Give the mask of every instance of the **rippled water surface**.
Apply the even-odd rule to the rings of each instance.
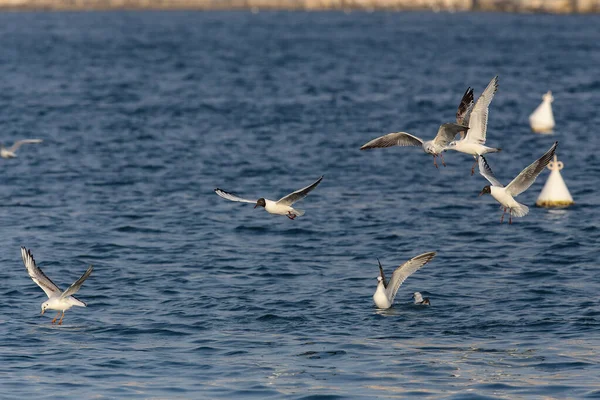
[[[3,398],[320,398],[411,397],[452,398],[600,398],[599,207],[600,18],[595,16],[560,17],[541,15],[379,13],[146,13],[0,13],[0,138],[4,144],[19,138],[40,137],[45,143],[21,147],[17,159],[1,160],[0,221],[0,385]],[[400,130],[432,138],[440,123],[452,120],[462,92],[471,85],[478,95],[496,73],[501,84],[490,110],[488,144],[505,150],[487,158],[499,179],[506,183],[558,139],[563,174],[577,205],[560,211],[534,207],[547,173],[518,199],[531,207],[529,216],[500,225],[501,210],[491,197],[477,197],[486,180],[470,174],[471,156],[446,152],[447,167],[438,169],[418,148],[395,148],[361,152],[357,148],[377,135]],[[89,307],[68,310],[62,327],[49,324],[53,314],[38,315],[46,295],[29,279],[20,259],[19,246],[30,247],[40,266],[63,289],[78,278],[90,262],[96,268],[78,295]],[[393,309],[377,312],[372,303],[379,257],[388,272],[415,254],[436,249],[439,256],[403,284]],[[215,196],[215,186],[247,196],[277,199],[325,174],[322,184],[300,204],[307,215],[294,221]],[[551,88],[557,125],[553,136],[532,134],[527,117]],[[415,308],[409,299],[415,290],[431,297],[431,308]]]

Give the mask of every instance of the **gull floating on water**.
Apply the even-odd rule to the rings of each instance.
[[[387,282],[385,276],[382,266],[378,259],[379,264],[380,274],[377,278],[378,280],[378,285],[375,293],[373,297],[374,302],[377,307],[382,309],[386,309],[391,307],[394,301],[398,289],[407,278],[435,257],[436,252],[428,252],[415,257],[398,267],[393,273],[389,282]]]
[[[413,294],[414,304],[417,305],[430,305],[430,299],[427,297],[423,298],[420,292],[416,292]]]
[[[502,150],[498,148],[485,147],[489,106],[498,88],[498,77],[496,76],[490,82],[487,87],[472,108],[467,110],[463,118],[463,123],[468,122],[469,129],[463,139],[449,143],[447,149],[473,155],[475,159],[470,175],[474,175],[474,168],[477,163],[478,156],[489,153],[498,152]]]
[[[395,146],[420,146],[426,154],[432,155],[434,164],[438,169],[436,158],[439,156],[443,165],[446,166],[443,157],[443,152],[447,146],[455,137],[458,133],[466,131],[468,128],[467,124],[463,124],[466,114],[472,105],[473,101],[473,91],[469,88],[464,94],[456,114],[457,123],[445,123],[440,126],[434,139],[425,141],[422,139],[406,132],[397,132],[388,134],[377,138],[370,141],[361,147],[360,150],[364,150],[376,148],[383,148]]]
[[[21,253],[24,264],[32,280],[45,292],[49,299],[41,305],[41,315],[48,309],[58,310],[58,313],[52,321],[54,324],[62,311],[62,316],[58,324],[61,325],[63,320],[65,311],[69,309],[73,306],[86,307],[86,304],[73,296],[78,291],[85,280],[89,277],[93,270],[91,265],[81,277],[66,290],[63,293],[60,288],[50,280],[36,264],[31,252],[24,247],[21,247]]]
[[[11,147],[7,148],[2,145],[0,145],[0,157],[5,158],[12,158],[16,157],[16,150],[17,150],[24,144],[31,144],[40,143],[43,141],[40,139],[24,139],[26,140],[21,140],[14,143]]]
[[[254,208],[259,206],[264,207],[267,212],[278,215],[284,215],[293,220],[298,216],[304,215],[305,211],[291,207],[294,203],[303,199],[322,181],[323,177],[322,175],[317,181],[306,187],[298,190],[284,197],[277,201],[273,201],[265,198],[260,198],[257,200],[248,200],[231,193],[229,193],[218,188],[215,189],[215,193],[221,197],[232,201],[256,204]]]
[[[556,141],[551,148],[541,157],[527,167],[505,187],[497,180],[487,162],[483,156],[479,156],[479,168],[480,174],[488,180],[491,184],[484,187],[479,196],[486,194],[490,194],[502,205],[503,211],[501,219],[501,224],[507,209],[509,213],[509,224],[512,223],[512,216],[519,217],[523,217],[529,212],[529,208],[525,205],[517,202],[514,198],[515,197],[528,189],[533,183],[539,174],[545,169],[547,165],[553,157],[558,144]]]

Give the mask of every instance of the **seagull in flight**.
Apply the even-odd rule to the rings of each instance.
[[[317,187],[324,177],[322,175],[318,180],[308,186],[291,193],[276,201],[271,200],[264,198],[260,198],[257,200],[248,200],[218,188],[214,190],[216,194],[225,199],[238,202],[250,203],[255,204],[254,208],[259,206],[264,207],[267,212],[278,215],[284,215],[293,220],[297,217],[304,215],[305,211],[291,207],[293,204],[303,199],[313,190]]]
[[[462,117],[462,122],[470,128],[463,139],[449,143],[447,149],[473,155],[475,160],[471,170],[471,175],[473,175],[478,156],[489,153],[498,152],[502,150],[499,148],[485,147],[489,106],[498,88],[498,75],[490,81],[487,87],[472,108],[467,108]]]
[[[21,253],[23,261],[29,275],[36,284],[45,292],[49,299],[41,304],[41,315],[48,309],[56,310],[59,312],[52,321],[53,325],[61,313],[63,313],[58,323],[61,326],[65,312],[73,306],[86,307],[86,304],[73,296],[78,291],[85,280],[89,277],[93,270],[91,265],[83,275],[64,292],[46,276],[40,268],[36,264],[31,251],[26,249],[25,247],[21,247]]]
[[[377,307],[381,309],[387,309],[391,307],[394,301],[397,292],[399,288],[406,279],[436,256],[437,252],[428,252],[415,257],[398,267],[393,273],[389,283],[386,279],[382,266],[378,259],[380,274],[377,278],[378,282],[376,291],[373,297],[374,302]]]
[[[439,156],[444,166],[446,166],[442,153],[459,132],[468,129],[468,127],[452,123],[445,123],[440,126],[434,139],[425,141],[417,136],[404,132],[397,132],[388,134],[372,140],[362,146],[359,150],[364,150],[376,148],[382,148],[396,146],[420,146],[426,154],[432,155],[435,167],[439,168],[435,159]]]
[[[406,132],[401,132],[391,133],[372,140],[361,147],[360,150],[364,150],[376,148],[382,148],[396,146],[420,146],[425,153],[433,156],[434,165],[438,168],[436,158],[439,156],[443,165],[446,166],[443,157],[443,152],[447,146],[455,137],[459,133],[463,134],[468,128],[468,120],[464,123],[466,115],[472,106],[473,102],[473,90],[469,87],[461,99],[456,115],[457,123],[448,123],[442,124],[439,128],[435,139],[425,141],[422,139]]]
[[[537,160],[527,167],[505,187],[497,180],[487,162],[483,156],[479,156],[479,168],[480,174],[488,180],[491,184],[484,187],[479,196],[486,194],[491,194],[501,205],[503,209],[503,213],[500,221],[502,224],[505,213],[509,211],[509,224],[512,224],[512,216],[518,217],[522,217],[528,214],[529,208],[525,205],[517,202],[514,198],[515,197],[528,189],[533,183],[537,177],[546,167],[553,157],[558,144],[556,141],[551,148],[542,156]]]
[[[420,292],[416,292],[413,294],[414,304],[417,305],[431,305],[430,300],[428,297],[423,298],[421,293]]]
[[[0,157],[7,159],[16,157],[16,151],[24,144],[30,144],[41,143],[43,139],[24,139],[26,140],[21,140],[14,143],[11,147],[7,148],[0,144]]]

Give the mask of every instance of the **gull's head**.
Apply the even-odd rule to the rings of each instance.
[[[255,208],[259,206],[264,207],[266,206],[266,202],[264,198],[259,198],[261,199],[258,199],[255,206],[253,207]]]
[[[48,310],[49,305],[49,301],[44,302],[41,306],[41,315],[43,315],[46,310],[47,308]]]
[[[491,187],[490,185],[486,185],[479,194],[479,196],[481,196],[485,194],[491,194]]]

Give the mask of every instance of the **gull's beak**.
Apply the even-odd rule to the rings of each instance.
[[[43,315],[45,311],[43,308],[40,315]]]
[[[483,195],[484,194],[485,194],[483,189],[479,194],[478,197]]]
[[[258,207],[258,204],[255,204],[254,209]]]

